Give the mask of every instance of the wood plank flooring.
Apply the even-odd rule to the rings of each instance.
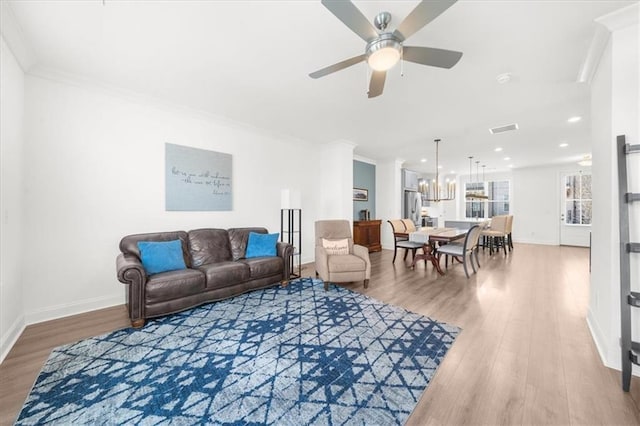
[[[589,294],[588,250],[581,248],[518,244],[510,255],[481,253],[481,270],[467,280],[461,265],[449,266],[444,277],[438,276],[431,266],[419,264],[415,270],[408,269],[399,255],[395,265],[391,264],[392,252],[371,253],[372,277],[370,287],[365,290],[361,283],[340,284],[382,301],[458,326],[463,329],[408,421],[409,425],[597,425],[640,425],[640,380],[634,377],[630,394],[620,391],[620,373],[602,365],[586,323]],[[128,321],[124,307],[120,306],[76,316],[29,326],[0,367],[0,425],[12,423],[51,349],[60,345],[127,326]],[[306,265],[302,275],[311,276],[314,272],[313,265]]]

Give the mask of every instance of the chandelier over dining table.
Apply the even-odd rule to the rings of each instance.
[[[475,182],[472,182],[472,162],[473,156],[469,156],[469,181],[466,193],[465,198],[469,200],[482,200],[490,198],[484,193],[484,171],[485,165],[483,165],[483,178],[481,182],[479,178],[478,168],[480,161],[476,161],[476,178]]]
[[[421,184],[420,189],[424,195],[423,199],[430,202],[450,201],[455,199],[456,189],[455,181],[448,181],[444,182],[444,186],[440,183],[439,176],[439,145],[440,139],[435,139],[436,147],[436,169],[435,178],[430,183],[427,179]]]

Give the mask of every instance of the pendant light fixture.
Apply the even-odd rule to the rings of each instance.
[[[431,202],[449,201],[455,199],[455,195],[456,189],[454,181],[447,181],[444,191],[439,181],[439,145],[440,139],[435,139],[436,147],[436,175],[434,180],[430,183],[427,180],[424,186],[425,192],[425,200]]]
[[[479,179],[479,162],[481,161],[476,161],[476,181],[472,183],[472,162],[473,156],[469,156],[469,185],[473,184],[479,188],[481,183]],[[488,199],[488,196],[484,194],[484,190],[477,190],[467,190],[465,196],[466,199]],[[483,164],[483,181],[484,179],[484,166]]]

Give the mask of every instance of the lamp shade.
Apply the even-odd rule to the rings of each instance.
[[[281,209],[301,209],[301,198],[300,191],[296,190],[288,189],[281,189]]]

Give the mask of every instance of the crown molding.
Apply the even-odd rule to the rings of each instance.
[[[12,7],[8,1],[0,1],[0,33],[6,44],[15,57],[23,72],[28,72],[35,64],[37,60],[32,48],[26,41],[22,30],[15,17]]]
[[[337,140],[325,143],[325,146],[338,146],[353,150],[357,147],[357,144],[351,141],[344,139],[339,139]]]
[[[358,155],[354,155],[353,159],[356,161],[362,162],[370,164],[375,165],[377,164],[375,160]]]
[[[584,60],[580,68],[576,81],[579,83],[585,83],[590,84],[597,69],[610,37],[610,32],[603,24],[597,23],[595,32]]]
[[[640,4],[637,2],[628,6],[605,15],[596,19],[595,22],[603,25],[611,32],[613,32],[634,25],[638,25],[640,13]]]

